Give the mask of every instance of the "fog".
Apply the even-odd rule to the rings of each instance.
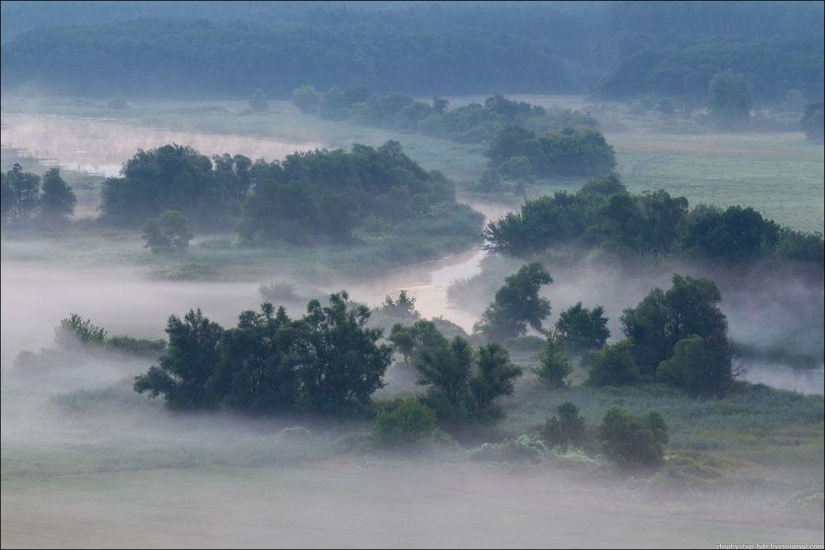
[[[265,158],[269,161],[281,159],[290,153],[324,147],[320,142],[287,142],[250,136],[232,135],[219,135],[174,131],[137,125],[129,121],[80,119],[67,117],[16,116],[3,114],[4,127],[0,131],[0,143],[5,147],[24,150],[26,154],[41,159],[46,159],[66,169],[103,175],[107,177],[118,175],[124,163],[140,149],[147,150],[171,143],[190,146],[204,155],[243,154],[252,159]]]

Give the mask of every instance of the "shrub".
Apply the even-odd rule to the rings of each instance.
[[[584,441],[586,430],[586,423],[584,419],[580,414],[578,407],[568,401],[560,405],[557,409],[557,415],[547,419],[544,427],[542,431],[542,435],[547,444],[551,447],[560,446],[564,452],[570,444],[579,444]]]
[[[259,288],[259,293],[265,301],[275,304],[286,301],[295,301],[299,299],[299,297],[296,292],[296,288],[294,284],[284,281],[280,281],[276,282],[273,282],[267,285],[261,285]]]
[[[143,237],[146,242],[145,247],[150,249],[153,254],[165,252],[182,253],[187,249],[193,236],[189,231],[186,218],[179,211],[167,210],[158,218],[147,218],[143,225]]]
[[[623,467],[655,467],[663,464],[664,446],[669,440],[668,428],[662,416],[654,409],[641,416],[635,416],[628,410],[618,407],[612,407],[604,416],[601,424],[598,428],[598,436],[608,457]]]
[[[563,349],[560,343],[558,334],[554,331],[547,331],[547,338],[544,347],[540,353],[540,367],[533,370],[541,382],[552,388],[558,388],[565,387],[568,383],[567,378],[572,373],[573,367],[571,359]]]
[[[499,444],[494,444],[486,443],[477,449],[472,450],[468,454],[469,459],[474,461],[491,462],[522,462],[539,463],[545,456],[547,449],[542,441],[530,435],[522,435],[513,440],[508,440]]]
[[[372,433],[378,445],[389,448],[412,447],[433,440],[437,429],[437,424],[435,414],[431,409],[415,399],[397,399],[389,403],[384,410],[379,412]]]
[[[589,367],[589,375],[585,383],[591,386],[618,386],[634,384],[639,379],[639,370],[631,350],[631,342],[627,339],[616,344],[606,345],[600,352],[592,352],[584,357],[583,363]]]

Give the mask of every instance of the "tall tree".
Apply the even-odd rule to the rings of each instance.
[[[507,277],[504,284],[495,294],[495,299],[483,314],[481,322],[474,329],[492,341],[501,341],[525,334],[528,325],[540,332],[542,328],[542,322],[551,312],[550,301],[539,296],[540,287],[554,282],[538,261],[522,266],[516,274]]]
[[[42,183],[41,210],[40,215],[42,219],[51,222],[57,222],[62,221],[73,214],[77,199],[70,186],[64,181],[60,175],[59,168],[55,167],[47,171],[43,177]]]

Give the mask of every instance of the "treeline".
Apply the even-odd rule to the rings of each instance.
[[[618,41],[621,61],[617,67],[601,81],[598,91],[603,97],[616,99],[642,95],[676,98],[689,110],[694,106],[704,106],[713,76],[730,71],[742,76],[751,84],[754,99],[762,104],[779,103],[790,90],[798,90],[807,101],[815,101],[823,97],[822,69],[825,58],[823,50],[823,34],[820,26],[820,31],[803,35],[754,39],[748,36],[739,38],[676,35],[667,33],[622,35]]]
[[[402,91],[413,94],[464,94],[482,91],[566,93],[576,89],[562,61],[551,52],[521,38],[468,29],[444,31],[411,28],[397,29],[366,25],[323,27],[243,20],[224,21],[151,19],[100,24],[51,27],[48,32],[32,31],[5,45],[2,51],[3,91],[12,92],[32,80],[47,94],[98,97],[124,96],[225,97],[246,97],[258,87],[271,97],[287,97],[298,86],[308,83],[324,90],[339,85],[362,85],[380,92]]]
[[[221,155],[210,158],[188,147],[169,145],[148,151],[140,151],[124,165],[122,177],[109,178],[103,182],[101,209],[104,221],[127,227],[137,227],[148,218],[162,213],[167,209],[181,212],[197,230],[225,230],[235,228],[246,240],[279,241],[298,244],[349,242],[356,227],[397,228],[418,225],[417,235],[432,225],[440,232],[447,224],[457,233],[477,232],[478,216],[468,207],[456,204],[454,184],[438,171],[428,172],[404,154],[400,144],[390,141],[377,148],[356,144],[351,152],[319,150],[295,153],[280,161],[252,161],[242,155]]]
[[[360,86],[345,88],[333,87],[323,93],[319,92],[312,86],[304,85],[292,92],[292,101],[302,112],[317,114],[323,118],[338,120],[353,120],[362,124],[400,130],[412,130],[427,135],[465,143],[479,143],[493,140],[499,132],[508,126],[520,126],[534,132],[541,133],[566,129],[598,129],[598,122],[592,115],[569,109],[550,109],[508,99],[500,95],[488,97],[483,104],[475,103],[453,108],[449,108],[449,101],[438,97],[433,98],[432,104],[416,100],[412,97],[404,94],[381,95],[370,92],[366,87]]]
[[[721,263],[749,262],[768,258],[809,263],[821,270],[825,259],[822,234],[802,232],[778,225],[750,207],[733,206],[726,209],[701,204],[691,209],[685,197],[672,197],[663,190],[631,195],[615,176],[592,178],[576,193],[563,191],[524,203],[520,212],[511,212],[498,221],[490,222],[483,232],[489,249],[511,256],[529,258],[547,249],[571,246],[587,249],[600,248],[622,254],[668,256],[699,258]]]
[[[822,3],[813,2],[761,2],[752,6],[734,2],[670,2],[665,5],[630,2],[589,3],[448,3],[427,5],[352,3],[277,4],[204,2],[125,5],[118,3],[51,2],[47,5],[16,2],[3,5],[3,90],[15,91],[25,82],[36,81],[46,93],[98,96],[246,97],[258,87],[271,97],[286,97],[295,87],[308,83],[320,89],[361,84],[378,91],[419,94],[602,92],[605,96],[703,94],[713,75],[728,70],[744,74],[754,85],[758,102],[779,100],[790,90],[800,90],[809,102],[822,98]]]

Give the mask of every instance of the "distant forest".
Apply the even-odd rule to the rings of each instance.
[[[752,84],[754,100],[765,103],[781,100],[790,90],[797,90],[810,102],[823,96],[823,2],[599,2],[505,3],[239,2],[3,2],[2,7],[2,91],[17,92],[20,86],[33,81],[41,93],[105,97],[114,95],[172,97],[247,98],[258,87],[270,97],[288,98],[294,89],[306,83],[322,91],[333,87],[364,86],[378,93],[399,92],[416,95],[439,95],[509,93],[592,93],[608,99],[646,95],[705,98],[709,82],[716,73],[729,71],[743,75]]]

